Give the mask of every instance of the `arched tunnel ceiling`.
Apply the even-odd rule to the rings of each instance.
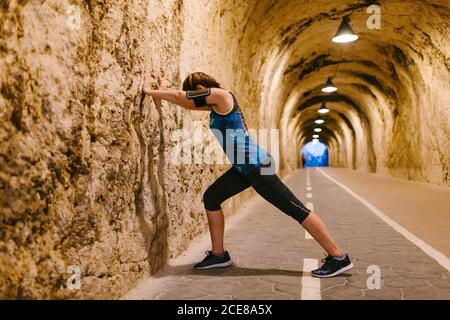
[[[353,136],[355,135],[355,131],[353,126],[350,121],[344,113],[337,111],[333,111],[324,115],[317,116],[316,109],[310,108],[307,113],[303,114],[302,119],[298,125],[301,137],[302,136],[311,138],[312,134],[316,134],[313,130],[315,128],[319,128],[323,130],[317,134],[321,135],[320,136],[326,139],[330,136],[335,138],[337,133],[342,135],[342,130],[340,125],[345,125],[350,131]],[[316,124],[315,120],[320,118],[325,121],[323,124]]]
[[[432,89],[428,82],[429,69],[433,69],[433,73],[441,72],[439,86],[445,88],[450,68],[448,38],[447,34],[450,18],[448,1],[367,1],[320,1],[256,1],[237,41],[245,44],[238,54],[235,67],[244,64],[250,67],[239,76],[238,83],[248,82],[259,87],[260,114],[264,115],[263,125],[280,128],[283,140],[304,143],[312,136],[310,124],[314,117],[312,112],[308,117],[305,112],[310,108],[317,109],[322,102],[331,102],[330,106],[339,105],[342,110],[334,125],[323,131],[324,142],[342,135],[341,129],[346,126],[352,133],[354,141],[360,135],[360,142],[353,142],[360,158],[356,160],[375,170],[377,161],[382,165],[400,166],[400,163],[388,162],[396,157],[393,143],[401,143],[405,140],[405,153],[414,152],[418,140],[424,137],[419,133],[410,134],[405,127],[418,125],[425,129],[419,116],[415,118],[414,114],[422,114],[426,103],[423,95],[428,94]],[[331,41],[342,19],[345,15],[350,15],[350,24],[359,38],[356,42],[344,44],[336,44]],[[381,29],[368,29],[367,20],[374,13],[366,11],[370,5],[377,5],[381,10]],[[326,95],[320,90],[327,78],[334,75],[333,81],[339,89],[336,94]],[[429,100],[440,102],[437,94],[433,93]],[[392,154],[384,154],[375,159],[375,154],[387,150]],[[398,120],[411,121],[407,126]],[[281,150],[281,156],[287,157],[288,153]],[[407,155],[400,161],[407,163]],[[360,123],[354,128],[356,122]]]

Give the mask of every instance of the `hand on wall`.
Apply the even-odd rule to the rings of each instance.
[[[141,91],[144,91],[144,94],[146,91],[155,90],[163,90],[167,87],[166,82],[164,76],[164,74],[159,74],[156,78],[156,83],[151,81],[149,73],[146,71],[144,71],[143,76],[141,87]]]

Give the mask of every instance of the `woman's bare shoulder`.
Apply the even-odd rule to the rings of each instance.
[[[212,90],[214,89],[215,93],[221,96],[221,97],[217,102],[219,103],[215,103],[213,108],[217,113],[222,114],[226,114],[230,112],[233,108],[234,104],[234,100],[230,90],[224,89],[226,88],[212,88]]]
[[[217,92],[217,93],[224,94],[228,94],[232,91],[231,90],[224,88],[214,88],[216,87],[210,89]]]

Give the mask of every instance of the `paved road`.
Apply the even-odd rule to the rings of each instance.
[[[330,279],[313,279],[309,272],[324,256],[324,252],[315,241],[309,237],[298,223],[258,196],[227,221],[226,246],[235,265],[229,268],[199,271],[191,269],[193,262],[202,260],[204,250],[209,250],[209,236],[205,234],[197,238],[186,252],[153,276],[143,280],[138,286],[122,298],[127,299],[402,299],[450,299],[450,274],[448,270],[377,216],[362,203],[316,169],[306,169],[291,173],[284,181],[302,202],[314,209],[323,219],[340,245],[349,253],[355,267],[346,274]],[[377,267],[380,272],[380,289],[376,289]],[[367,273],[369,265],[375,272]]]
[[[450,257],[450,213],[450,188],[426,183],[380,176],[381,175],[348,170],[339,168],[321,168],[325,173],[351,189],[355,192],[374,205],[384,213],[436,249]]]

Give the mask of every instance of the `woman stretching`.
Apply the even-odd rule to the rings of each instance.
[[[203,194],[203,202],[207,215],[212,245],[212,249],[207,252],[207,256],[200,262],[194,265],[194,269],[205,269],[231,266],[231,259],[229,253],[224,248],[224,216],[220,206],[222,202],[251,186],[265,199],[282,211],[300,223],[323,248],[328,254],[320,268],[312,271],[312,275],[316,277],[333,277],[354,267],[347,254],[338,247],[320,218],[313,212],[303,205],[274,172],[268,173],[275,165],[274,160],[271,155],[257,144],[248,133],[248,129],[237,101],[231,91],[223,89],[215,79],[202,72],[191,73],[184,81],[182,90],[166,89],[162,87],[162,78],[158,78],[157,90],[153,90],[147,75],[144,74],[143,92],[148,95],[171,102],[189,110],[204,111],[210,111],[210,128],[224,150],[231,163],[232,167],[216,180]]]

